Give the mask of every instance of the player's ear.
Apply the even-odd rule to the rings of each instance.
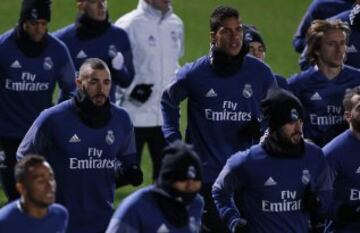
[[[23,184],[19,182],[17,182],[16,185],[16,190],[21,194],[19,195],[23,195],[26,191],[24,184]]]
[[[344,111],[344,117],[347,122],[350,123],[351,119],[351,111]]]
[[[216,33],[214,32],[210,32],[210,43],[213,44],[214,44],[216,40],[215,39]]]

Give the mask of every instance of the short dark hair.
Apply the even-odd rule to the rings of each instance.
[[[353,109],[353,104],[351,100],[355,95],[360,95],[360,86],[356,86],[356,87],[350,89],[350,88],[346,90],[345,95],[343,99],[343,106],[345,111],[351,111],[352,107]]]
[[[348,25],[346,23],[339,20],[314,20],[309,28],[307,32],[306,38],[307,50],[305,55],[312,65],[318,61],[318,56],[316,53],[320,50],[321,46],[321,41],[327,31],[335,29],[338,29],[346,33],[346,40],[348,40],[350,29]]]
[[[86,74],[88,71],[89,66],[92,70],[107,70],[110,72],[108,67],[106,63],[102,60],[98,58],[87,58],[82,64],[79,70],[79,78],[80,78],[87,75]]]
[[[30,168],[39,164],[46,162],[45,158],[43,156],[31,154],[32,155],[26,155],[24,158],[17,162],[14,173],[15,177],[15,181],[23,183],[28,174]]]
[[[212,32],[216,32],[221,26],[224,19],[235,17],[235,18],[239,19],[239,14],[238,10],[232,7],[228,6],[217,6],[219,7],[215,8],[210,17],[210,31]]]

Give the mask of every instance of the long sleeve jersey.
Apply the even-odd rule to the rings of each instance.
[[[331,180],[329,178],[329,170],[326,163],[325,158],[320,148],[311,143],[305,143],[305,154],[299,158],[277,158],[269,156],[265,150],[259,145],[254,146],[247,150],[239,152],[233,155],[227,162],[213,186],[212,195],[220,216],[231,230],[235,223],[241,218],[246,219],[251,233],[264,233],[283,232],[304,233],[308,233],[308,214],[303,210],[302,201],[306,187],[310,186],[313,191],[319,195],[323,209],[319,211],[327,214],[331,196]],[[235,207],[234,199],[237,202]]]
[[[162,99],[162,108],[164,119],[163,131],[166,139],[171,142],[182,138],[179,129],[179,105],[186,97],[188,101],[188,119],[185,140],[189,143],[193,144],[196,151],[199,155],[203,164],[204,172],[204,183],[213,183],[229,156],[239,150],[243,150],[255,143],[252,137],[244,130],[252,118],[260,118],[260,102],[265,96],[274,83],[274,78],[269,67],[257,59],[250,56],[245,56],[241,69],[233,75],[228,77],[221,77],[216,74],[210,64],[209,56],[205,56],[186,66],[179,70],[172,84],[164,91]]]
[[[334,192],[334,198],[337,203],[353,206],[360,206],[360,158],[359,154],[360,148],[360,140],[357,139],[350,130],[347,130],[327,144],[323,149],[325,155],[333,174],[335,175],[334,186],[333,184]],[[333,233],[351,233],[360,232],[360,222],[354,222],[345,226],[341,229],[336,229]],[[330,221],[330,230],[332,225]]]
[[[18,138],[22,138],[41,111],[52,106],[52,99],[56,84],[57,82],[61,90],[61,96],[60,101],[70,97],[75,89],[75,70],[68,51],[64,44],[49,34],[47,36],[47,47],[38,57],[28,57],[20,50],[16,43],[16,31],[13,29],[6,32],[0,36],[0,113],[0,136],[5,137]]]
[[[89,58],[98,58],[106,62],[110,69],[113,83],[122,87],[128,87],[134,78],[134,72],[133,59],[129,39],[125,31],[112,25],[101,35],[87,39],[81,39],[77,36],[75,24],[72,24],[53,33],[55,36],[65,43],[69,50],[76,69],[78,71],[85,60]],[[112,68],[112,59],[116,56],[117,52],[121,52],[124,58],[124,65],[122,69],[118,70]],[[110,97],[112,101],[115,101],[115,85],[112,85],[110,93]]]
[[[182,227],[177,227],[170,223],[166,218],[156,202],[152,194],[153,185],[141,189],[132,194],[122,201],[114,214],[106,232],[107,233],[174,233],[199,233],[201,226],[201,218],[204,204],[203,200],[199,194],[196,197],[188,207],[188,211],[189,217],[188,224]]]
[[[0,232],[5,233],[57,233],[65,233],[66,231],[68,220],[68,213],[64,206],[57,204],[53,204],[48,207],[48,213],[42,218],[36,218],[28,215],[21,209],[19,199],[8,204],[0,209]]]
[[[293,76],[288,81],[290,90],[299,98],[303,105],[305,110],[304,129],[304,136],[310,139],[320,146],[323,146],[333,138],[345,130],[345,120],[343,114],[342,102],[346,89],[360,85],[360,71],[351,67],[344,65],[340,73],[336,77],[331,80],[327,78],[315,67],[311,67],[307,70]]]
[[[21,159],[26,154],[33,153],[45,156],[54,170],[57,182],[56,202],[65,205],[70,213],[69,227],[67,233],[96,233],[105,230],[113,212],[113,205],[115,188],[115,172],[120,162],[125,167],[130,166],[135,163],[135,147],[133,127],[128,114],[122,109],[111,104],[111,121],[103,128],[90,128],[81,121],[76,111],[74,100],[71,99],[42,112],[36,120],[22,141],[17,152],[17,158]]]

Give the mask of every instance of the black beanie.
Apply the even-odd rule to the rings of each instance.
[[[271,90],[266,98],[261,102],[261,106],[262,112],[264,116],[268,121],[269,126],[270,130],[276,130],[280,128],[287,123],[300,119],[303,119],[303,107],[299,99],[291,93],[283,89],[277,88],[278,89]]]
[[[190,145],[184,143],[180,141],[176,141],[168,146],[163,150],[163,157],[159,175],[159,185],[169,185],[177,181],[181,181],[191,179],[198,180],[202,181],[202,169],[200,160],[195,152]]]
[[[245,26],[245,31],[244,38],[245,42],[249,45],[252,42],[258,42],[263,45],[265,51],[266,51],[266,47],[264,42],[262,38],[260,33],[252,26],[247,26],[249,25]]]
[[[33,20],[44,19],[50,22],[51,16],[51,0],[23,0],[21,8],[20,17],[20,22],[23,22],[27,20]]]

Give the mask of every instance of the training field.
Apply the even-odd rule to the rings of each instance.
[[[267,50],[267,56],[266,61],[270,65],[274,72],[284,75],[286,77],[299,71],[297,64],[297,55],[293,50],[291,44],[291,40],[294,33],[300,20],[311,0],[173,0],[174,10],[184,22],[185,26],[185,55],[181,61],[182,64],[189,62],[207,53],[209,49],[209,16],[214,7],[220,5],[230,5],[238,8],[242,17],[243,22],[255,25],[261,31],[265,41]],[[57,29],[73,22],[76,14],[76,0],[53,0],[53,6],[52,19],[49,30],[53,31]],[[0,34],[6,31],[17,23],[22,0],[1,0],[0,15]],[[110,17],[113,22],[120,16],[129,11],[137,6],[137,0],[108,0],[108,5],[110,13]],[[142,167],[145,174],[145,185],[150,183],[151,166],[147,153],[143,157]],[[118,190],[116,198],[117,202],[135,189],[126,187]],[[4,204],[5,200],[4,196],[0,187],[0,207]],[[182,113],[183,116],[187,114]]]

